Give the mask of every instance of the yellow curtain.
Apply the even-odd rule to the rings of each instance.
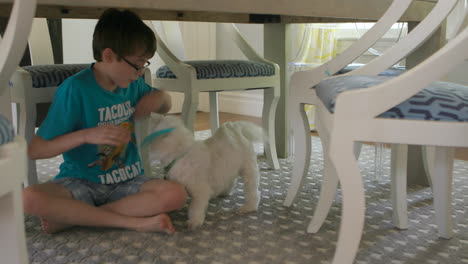
[[[297,29],[296,46],[298,51],[292,65],[296,65],[294,71],[304,70],[316,67],[334,58],[337,54],[337,39],[336,34],[338,30],[336,24],[299,24]],[[315,106],[306,104],[305,109],[308,117],[311,130],[315,130],[315,126],[314,121],[315,117]]]
[[[336,36],[337,28],[335,24],[302,24],[298,26],[297,42],[298,48],[298,54],[296,57],[296,61],[298,61],[316,66],[328,61],[337,55],[337,40]]]

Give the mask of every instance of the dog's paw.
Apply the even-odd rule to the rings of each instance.
[[[245,204],[243,206],[238,209],[238,213],[243,214],[251,212],[257,211],[257,206],[253,205]]]
[[[195,219],[191,219],[187,221],[187,225],[188,229],[193,230],[194,230],[202,225],[204,221],[203,220]]]

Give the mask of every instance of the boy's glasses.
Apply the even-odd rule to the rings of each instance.
[[[150,63],[149,61],[146,61],[144,66],[142,67],[140,67],[124,58],[123,56],[122,58],[125,62],[136,70],[136,73],[140,73],[144,72],[145,69],[149,67]]]

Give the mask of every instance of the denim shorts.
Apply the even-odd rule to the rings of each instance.
[[[123,198],[129,195],[139,192],[142,184],[150,180],[155,179],[142,175],[140,175],[131,180],[116,184],[102,184],[88,181],[84,179],[72,177],[66,177],[53,180],[50,182],[61,185],[71,192],[72,195],[75,200],[79,200],[91,205],[98,206],[112,202]]]

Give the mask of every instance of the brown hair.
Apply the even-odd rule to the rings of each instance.
[[[134,55],[138,52],[143,51],[143,54],[152,57],[156,50],[156,40],[153,31],[140,19],[138,15],[129,10],[119,10],[112,8],[104,11],[96,25],[93,36],[93,43],[92,41],[94,59],[97,61],[102,61],[102,53],[104,49],[109,48],[118,55],[119,59],[125,56]]]

